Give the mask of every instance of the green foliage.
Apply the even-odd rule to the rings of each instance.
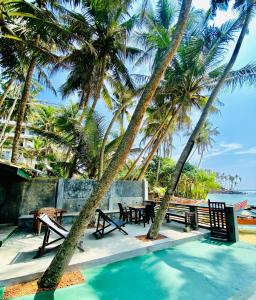
[[[6,118],[10,113],[11,121],[16,119],[24,84],[31,61],[35,57],[34,80],[30,86],[29,98],[23,122],[28,121],[40,137],[33,140],[31,149],[19,149],[28,160],[37,160],[37,167],[52,175],[61,176],[86,176],[93,178],[97,173],[97,163],[107,125],[103,123],[103,118],[97,114],[89,115],[88,110],[94,111],[98,99],[103,99],[113,115],[121,110],[107,136],[107,144],[104,152],[104,167],[106,167],[120,142],[131,118],[131,114],[138,95],[143,92],[145,83],[149,77],[144,74],[131,74],[132,67],[147,64],[148,69],[152,72],[165,53],[172,40],[179,10],[179,1],[158,0],[151,2],[146,0],[142,2],[137,14],[133,8],[134,1],[128,0],[41,1],[15,0],[2,0],[0,4],[0,67],[2,72],[0,83],[0,96],[4,93],[9,81],[13,81],[12,86],[0,109],[0,115]],[[236,20],[229,20],[219,27],[210,21],[209,14],[192,8],[185,35],[175,56],[168,68],[147,111],[142,130],[142,143],[152,137],[160,124],[164,123],[155,140],[162,139],[157,154],[169,158],[173,148],[173,135],[182,132],[190,130],[192,112],[196,109],[202,110],[208,98],[208,93],[215,85],[225,68],[223,64],[224,56],[241,26],[243,18],[241,13]],[[60,93],[64,97],[76,93],[81,103],[58,107],[39,105],[36,98],[41,88],[38,82],[55,91],[47,75],[64,69],[68,73],[66,82],[61,83]],[[164,188],[168,184],[175,165],[171,159],[163,158],[158,173],[158,162],[153,160],[146,175],[155,187]],[[239,70],[233,70],[226,79],[225,86],[232,88],[246,84],[253,85],[256,77],[256,64],[252,62]],[[196,149],[202,158],[204,153],[212,146],[217,130],[207,122],[196,142]],[[187,163],[181,179],[186,186],[195,177],[199,170]],[[212,0],[213,13],[220,8],[227,8],[231,1],[225,0]],[[131,162],[127,161],[126,165],[119,174],[121,178],[128,172]],[[14,128],[8,124],[1,136],[6,137]],[[234,5],[241,10],[246,1],[237,0]],[[12,140],[2,138],[3,145],[10,147]],[[139,170],[138,166],[130,175],[135,178]],[[188,190],[180,186],[179,193],[184,194]],[[231,185],[236,186],[234,179],[230,178]],[[205,188],[193,186],[193,191]],[[12,113],[11,109],[13,102],[16,105]],[[212,107],[211,111],[216,112],[218,108]],[[113,136],[117,131],[119,125],[118,136]]]
[[[176,190],[176,196],[188,198],[193,199],[205,199],[207,195],[212,189],[217,190],[220,186],[216,179],[216,173],[211,171],[207,171],[202,169],[199,169],[190,163],[186,162],[184,166],[180,181]],[[158,182],[156,182],[158,161],[159,157],[155,156],[150,164],[146,174],[146,177],[149,182],[150,189],[157,193],[161,196],[164,192],[170,181],[172,175],[175,168],[175,162],[170,158],[160,158],[160,168],[158,176]]]

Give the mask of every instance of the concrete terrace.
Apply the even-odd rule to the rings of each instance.
[[[77,250],[70,264],[70,268],[75,267],[90,267],[110,263],[145,254],[150,252],[168,248],[189,241],[199,239],[208,235],[208,231],[203,229],[197,231],[183,232],[184,225],[179,224],[172,222],[163,225],[160,232],[167,238],[155,241],[144,242],[136,238],[136,236],[146,234],[149,227],[149,224],[144,228],[142,224],[126,224],[125,229],[130,235],[125,235],[120,232],[116,231],[99,240],[95,239],[92,233],[96,229],[89,229],[83,239],[83,245],[86,252],[81,252]],[[46,268],[52,259],[56,250],[50,252],[38,259],[33,259],[38,247],[42,244],[43,234],[40,237],[32,234],[19,233],[15,233],[6,241],[0,249],[0,286],[5,286],[11,283],[26,281],[37,278]]]

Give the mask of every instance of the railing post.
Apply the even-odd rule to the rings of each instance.
[[[239,240],[239,234],[237,221],[237,217],[236,210],[235,208],[231,206],[227,206],[226,209],[226,217],[228,241],[231,242],[238,242]]]
[[[195,206],[189,206],[189,208],[190,212],[194,214],[194,221],[193,228],[191,229],[195,230],[199,230],[198,219],[198,214],[197,207]]]

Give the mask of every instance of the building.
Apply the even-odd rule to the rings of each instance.
[[[4,128],[6,124],[7,121],[8,123],[8,131],[5,132],[3,136],[2,141],[0,141],[0,154],[1,154],[0,158],[4,160],[5,161],[9,161],[11,160],[12,152],[12,141],[14,137],[14,132],[16,124],[16,121],[10,121],[8,122],[7,118],[3,117],[0,120],[1,135]],[[23,123],[21,136],[20,141],[20,148],[26,150],[27,153],[28,151],[33,149],[33,140],[36,135],[29,127],[29,123]],[[18,161],[19,164],[27,165],[28,166],[34,168],[36,164],[36,160],[35,159],[25,158],[24,156],[24,152],[20,150],[20,155]]]

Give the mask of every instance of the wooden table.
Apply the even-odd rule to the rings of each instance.
[[[134,221],[135,219],[135,224],[138,224],[139,223],[141,218],[141,214],[144,210],[145,209],[145,205],[131,205],[133,206],[129,206],[130,214],[130,221],[132,224],[132,214],[133,210],[135,212],[135,216]]]
[[[39,215],[39,211],[40,209],[32,211],[31,210],[30,214],[33,214],[34,218],[33,225],[34,230],[38,233],[40,234],[41,229],[41,225],[38,225],[42,223],[36,219]],[[66,213],[67,211],[68,210],[57,208],[55,208],[56,217],[56,221],[58,221],[61,225],[62,221],[63,213]]]

